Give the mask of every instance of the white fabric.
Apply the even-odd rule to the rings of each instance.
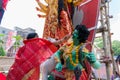
[[[50,59],[48,59],[44,62],[42,63],[40,67],[40,71],[42,76],[41,77],[42,80],[48,80],[48,75],[51,71],[55,69],[55,65],[56,65],[54,58],[54,55],[52,55]]]

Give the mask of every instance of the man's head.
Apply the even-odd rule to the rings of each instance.
[[[37,38],[38,36],[38,34],[36,33],[30,33],[27,35],[27,39]]]
[[[80,43],[85,43],[88,38],[88,37],[90,33],[86,27],[85,25],[77,25],[75,28],[74,32],[73,33],[73,40],[79,40]]]

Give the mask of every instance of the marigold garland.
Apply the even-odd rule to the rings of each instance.
[[[72,57],[72,50],[75,50],[73,49],[74,45],[73,47],[73,42],[70,44],[71,45],[66,47],[67,51],[66,49],[65,54],[69,56],[70,59],[70,63],[74,66],[75,66],[79,63],[78,54],[79,49],[82,44],[82,43],[79,45],[75,47],[76,55],[76,60],[77,61],[73,62]]]

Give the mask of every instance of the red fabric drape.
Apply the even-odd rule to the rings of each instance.
[[[8,1],[9,0],[3,0],[2,8],[5,9],[6,9],[6,8]]]
[[[4,74],[0,73],[0,80],[6,80],[6,76]]]
[[[53,54],[57,49],[52,43],[46,40],[39,38],[34,38],[36,39],[25,40],[24,43],[25,45],[19,49],[16,55],[14,64],[12,65],[7,76],[7,79],[10,80],[22,80],[22,79],[28,72],[34,68],[39,67],[39,65]],[[38,69],[35,71],[39,71]],[[39,75],[38,76],[39,78]]]

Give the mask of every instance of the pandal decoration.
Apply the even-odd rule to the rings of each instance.
[[[46,18],[45,20],[45,24],[43,34],[43,38],[45,38],[45,39],[50,37],[56,39],[60,39],[64,37],[65,35],[70,34],[71,34],[74,28],[72,23],[72,19],[71,15],[73,15],[72,13],[72,9],[68,9],[72,6],[74,7],[79,5],[84,1],[86,0],[45,0],[44,0],[46,4],[46,5],[41,2],[40,0],[36,0],[37,4],[38,2],[39,7],[36,7],[36,10],[40,12],[42,14],[38,14],[38,17],[41,18]],[[66,51],[66,54],[69,54],[71,55],[69,55],[71,64],[75,66],[77,65],[79,61],[78,60],[78,55],[79,54],[76,54],[76,61],[74,62],[73,63],[72,57],[73,56],[69,53],[72,52],[73,44],[74,43],[71,43],[70,48],[70,49]],[[59,5],[59,1],[63,2],[61,1],[63,1],[64,5],[64,6],[60,12],[57,10],[63,5]],[[84,75],[84,71],[83,74],[81,77],[81,79],[82,79],[86,80],[89,75]],[[77,46],[75,49],[76,53],[77,53],[78,53],[79,49],[81,45]],[[56,57],[56,61],[59,62],[59,61]],[[86,77],[87,78],[82,78],[82,77]],[[89,70],[88,72],[90,72]]]
[[[62,38],[67,34],[71,34],[73,30],[72,18],[70,17],[71,13],[69,12],[72,12],[68,9],[69,5],[69,4],[73,3],[73,6],[76,6],[81,4],[84,0],[44,0],[45,2],[45,4],[43,4],[40,0],[36,0],[37,4],[38,2],[39,7],[36,7],[36,10],[40,12],[42,14],[38,14],[38,17],[41,18],[46,18],[45,20],[45,24],[43,34],[43,38],[45,38],[45,39],[49,37],[57,39],[61,39]]]

